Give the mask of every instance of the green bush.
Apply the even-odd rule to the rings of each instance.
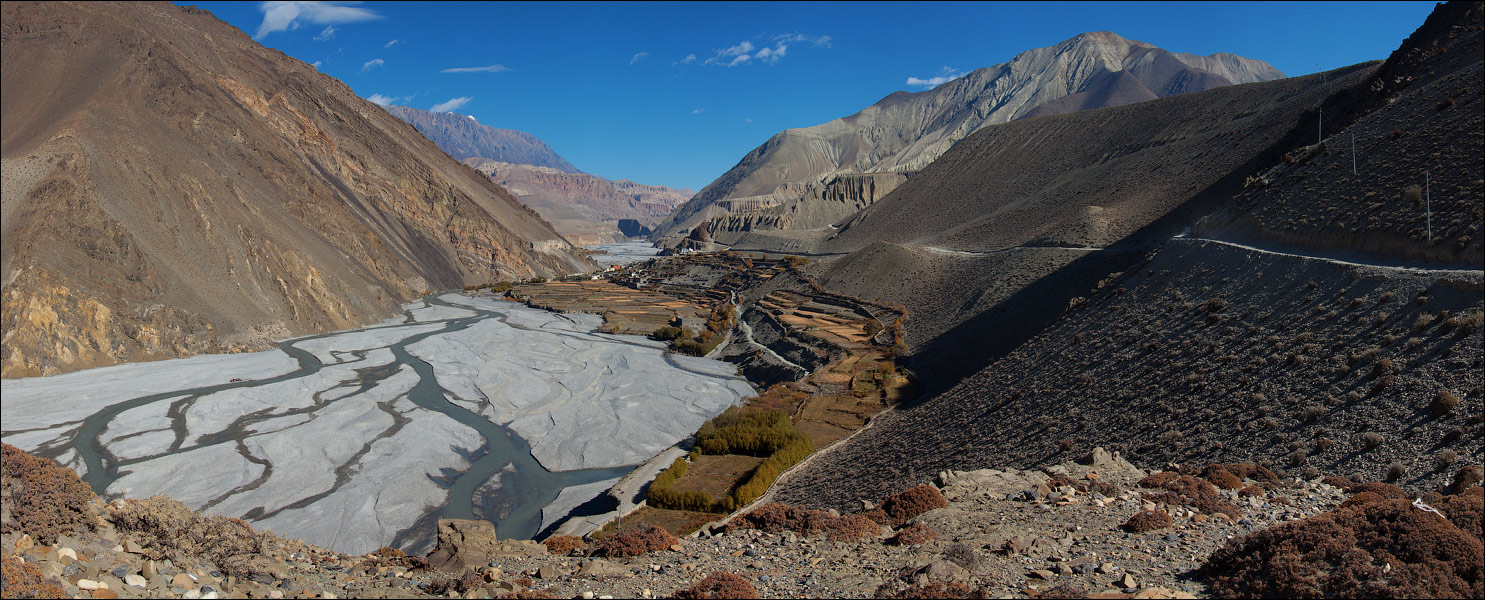
[[[740,454],[762,457],[770,456],[803,436],[796,431],[787,413],[782,410],[755,411],[744,414],[733,406],[722,414],[704,424],[696,434],[697,446],[703,454],[717,455],[726,454]]]
[[[671,489],[677,481],[687,472],[689,464],[686,458],[677,458],[670,467],[657,476],[648,489],[647,498],[649,505],[664,509],[709,512],[730,512],[732,508],[732,498],[725,498],[720,502],[703,491],[679,491]]]

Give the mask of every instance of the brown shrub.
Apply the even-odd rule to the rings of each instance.
[[[1386,500],[1387,499],[1375,492],[1368,491],[1364,491],[1354,495],[1340,504],[1338,508],[1349,508],[1357,506],[1365,506],[1365,505]]]
[[[771,533],[790,531],[800,535],[811,536],[826,530],[834,519],[826,512],[798,507],[782,503],[770,503],[732,520],[726,529],[756,529]]]
[[[827,525],[827,540],[839,542],[853,542],[876,537],[881,533],[883,525],[866,516],[859,514],[849,514],[833,520]]]
[[[1191,505],[1204,514],[1211,515],[1223,513],[1234,519],[1242,518],[1242,511],[1236,506],[1225,501],[1212,485],[1203,480],[1171,472],[1161,472],[1146,477],[1138,483],[1143,487],[1165,490],[1163,493],[1145,494],[1145,498],[1155,502],[1173,505]]]
[[[1198,574],[1210,581],[1212,594],[1219,597],[1480,597],[1485,594],[1485,548],[1476,534],[1466,533],[1443,517],[1418,509],[1405,500],[1388,500],[1332,511],[1237,538],[1209,557]]]
[[[551,554],[559,556],[569,555],[576,551],[586,550],[587,544],[582,538],[575,536],[561,535],[563,536],[553,536],[548,538],[542,542],[548,549]]]
[[[407,554],[403,551],[397,548],[391,547],[382,547],[370,554],[374,556],[390,559],[398,559],[407,557]]]
[[[3,513],[6,517],[0,520],[0,532],[26,532],[43,545],[54,544],[58,535],[79,531],[90,531],[95,527],[96,517],[93,501],[96,497],[88,486],[80,480],[73,470],[60,466],[52,460],[34,456],[8,444],[0,444],[0,491],[6,499]]]
[[[438,596],[448,595],[450,591],[461,595],[483,589],[485,585],[483,578],[480,574],[474,571],[469,571],[461,576],[436,578],[426,584],[426,587],[422,588],[423,593]]]
[[[1349,490],[1357,484],[1350,479],[1345,477],[1335,476],[1326,476],[1321,481],[1326,484],[1333,486],[1344,491]]]
[[[1354,495],[1363,492],[1373,492],[1378,494],[1385,499],[1412,499],[1411,495],[1400,487],[1390,484],[1379,482],[1367,482],[1353,485],[1348,491]]]
[[[892,520],[894,524],[902,524],[915,517],[931,510],[948,507],[947,501],[938,489],[930,485],[925,484],[906,489],[901,492],[889,496],[883,500],[881,507]]]
[[[67,598],[65,591],[55,580],[45,580],[35,563],[24,561],[18,557],[6,555],[0,561],[0,597],[8,599],[57,598]]]
[[[1239,489],[1243,486],[1242,481],[1239,477],[1223,469],[1213,471],[1205,476],[1208,481],[1217,487],[1224,489],[1231,490]]]
[[[1262,496],[1266,493],[1262,487],[1254,485],[1250,485],[1243,488],[1238,491],[1238,496],[1249,497]]]
[[[1468,465],[1457,471],[1447,491],[1457,494],[1466,490],[1485,479],[1485,466],[1479,465]]]
[[[880,508],[875,508],[859,513],[865,517],[880,525],[889,525],[891,520],[885,511]]]
[[[724,571],[719,571],[709,575],[691,587],[676,591],[674,597],[682,599],[750,599],[759,598],[759,593],[746,579],[738,575]]]
[[[641,523],[638,527],[605,538],[595,545],[593,554],[597,556],[612,557],[622,557],[637,556],[669,548],[678,543],[678,539],[663,529],[648,523]]]
[[[183,504],[165,495],[158,495],[145,500],[128,500],[110,505],[107,517],[121,532],[131,532],[142,545],[154,552],[169,556],[178,563],[187,556],[206,556],[224,573],[245,578],[253,573],[248,560],[261,553],[270,534],[256,532],[246,522],[236,518],[200,515]]]
[[[920,523],[915,523],[899,531],[893,537],[889,539],[889,543],[893,545],[906,546],[915,546],[927,543],[938,538],[939,534],[936,530]]]
[[[1038,598],[1049,600],[1075,600],[1089,597],[1089,593],[1082,589],[1071,584],[1064,583],[1045,590],[1041,592]]]
[[[891,594],[883,593],[882,589],[878,590],[877,597],[881,598],[904,599],[984,599],[989,597],[987,590],[983,588],[976,589],[959,582],[944,583],[934,582],[920,585],[915,585]]]
[[[1165,510],[1158,510],[1154,511],[1143,511],[1132,516],[1123,526],[1127,531],[1138,533],[1168,528],[1173,525],[1173,520]]]
[[[1464,493],[1447,496],[1437,502],[1434,507],[1444,513],[1451,523],[1462,531],[1471,534],[1480,540],[1485,524],[1485,488],[1475,487]]]
[[[1460,401],[1459,397],[1446,389],[1440,389],[1431,403],[1430,407],[1432,414],[1436,417],[1446,415],[1458,405]]]

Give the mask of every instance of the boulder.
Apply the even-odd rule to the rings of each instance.
[[[437,531],[437,545],[433,553],[428,556],[429,565],[440,570],[457,571],[482,567],[497,558],[538,556],[547,554],[546,546],[529,540],[498,540],[494,525],[486,520],[439,519]]]

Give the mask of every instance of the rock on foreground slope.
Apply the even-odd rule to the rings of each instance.
[[[265,346],[269,339],[353,327],[395,314],[399,305],[425,292],[494,279],[558,275],[592,268],[542,220],[480,174],[452,160],[411,127],[310,66],[257,44],[240,31],[200,10],[166,4],[8,3],[3,6],[3,270],[4,377],[47,374],[109,364]]]
[[[1283,78],[1283,74],[1266,63],[1223,53],[1204,57],[1170,52],[1105,31],[1082,34],[1051,47],[1028,50],[1002,64],[980,69],[926,92],[897,92],[858,113],[817,126],[779,132],[680,208],[656,230],[662,236],[682,235],[714,216],[786,207],[812,195],[822,195],[838,175],[874,173],[911,173],[923,168],[958,141],[986,126],[1021,118],[1126,104],[1230,85]],[[873,200],[889,193],[896,183],[875,186]]]

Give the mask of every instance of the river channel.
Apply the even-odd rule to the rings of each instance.
[[[437,518],[483,518],[494,522],[501,538],[529,539],[543,529],[543,512],[564,488],[615,479],[753,391],[729,364],[671,355],[650,339],[597,333],[598,316],[555,314],[496,299],[446,294],[408,304],[401,320],[363,329],[286,340],[274,351],[124,365],[49,377],[3,381],[3,440],[74,467],[100,495],[142,497],[164,492],[206,512],[240,517],[277,532],[345,552],[367,552],[384,545],[427,551]]]

